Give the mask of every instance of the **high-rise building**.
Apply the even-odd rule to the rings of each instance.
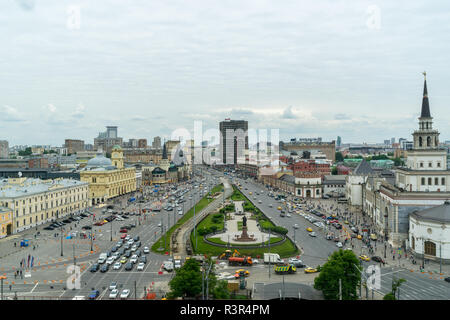
[[[341,137],[339,136],[337,137],[336,146],[339,147],[340,147],[342,142]]]
[[[9,158],[9,145],[8,141],[4,140],[0,140],[0,158]]]
[[[245,162],[245,154],[248,149],[248,121],[242,120],[230,120],[229,118],[224,121],[220,122],[219,126],[220,134],[221,134],[220,141],[220,153],[222,157],[222,164],[227,165],[235,165],[239,162]]]
[[[138,142],[138,148],[147,148],[147,139],[139,139]]]
[[[394,138],[396,137],[392,137],[391,140],[391,145],[394,144],[396,139]]]
[[[73,154],[79,151],[83,151],[85,147],[84,146],[84,142],[83,140],[65,139],[65,142],[64,147],[67,148],[67,153],[69,154]]]
[[[107,153],[111,153],[113,146],[117,145],[121,147],[122,147],[123,143],[123,139],[120,137],[118,137],[117,128],[117,126],[107,126],[107,131],[102,133],[103,132],[100,132],[98,137],[94,139],[94,149],[98,150],[101,149],[107,152]]]
[[[158,149],[162,148],[161,147],[161,137],[157,136],[155,137],[154,138],[152,143],[152,147]]]

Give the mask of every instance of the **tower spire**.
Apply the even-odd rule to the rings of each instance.
[[[424,84],[423,97],[421,113],[421,118],[431,118],[429,104],[427,88],[426,79],[426,74],[425,70],[422,74],[424,75]]]

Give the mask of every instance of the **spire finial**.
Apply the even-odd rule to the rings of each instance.
[[[426,80],[426,72],[425,70],[422,74],[424,75],[424,79]]]

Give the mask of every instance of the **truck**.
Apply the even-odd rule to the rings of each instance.
[[[296,268],[294,265],[290,264],[286,265],[280,265],[275,267],[274,270],[276,274],[291,274],[296,272]]]
[[[267,264],[267,263],[276,264],[283,263],[283,261],[280,257],[279,254],[273,253],[264,253],[264,263]]]
[[[172,261],[166,261],[163,263],[163,267],[166,271],[170,272],[174,270],[174,266]]]
[[[243,257],[230,257],[228,260],[229,265],[238,265],[242,266],[246,265],[250,266],[253,264],[252,259],[251,257],[247,256]]]
[[[101,253],[98,260],[98,264],[102,264],[105,263],[105,262],[107,258],[107,253]]]

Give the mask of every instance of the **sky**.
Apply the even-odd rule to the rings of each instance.
[[[157,136],[169,138],[173,132],[184,128],[193,134],[194,121],[201,121],[203,129],[216,129],[224,118],[248,120],[250,129],[279,129],[280,139],[316,137],[329,141],[341,136],[343,143],[381,142],[392,137],[412,139],[411,133],[417,129],[423,90],[423,71],[427,71],[427,82],[431,114],[434,119],[434,127],[441,132],[440,141],[450,140],[449,112],[450,92],[447,88],[450,78],[450,1],[345,1],[193,0],[189,1],[113,0],[86,1],[82,0],[2,0],[0,6],[0,140],[8,140],[10,145],[49,144],[60,147],[66,138],[84,140],[89,143],[110,124],[118,126],[118,135],[126,140],[133,138],[147,138],[149,143]]]

